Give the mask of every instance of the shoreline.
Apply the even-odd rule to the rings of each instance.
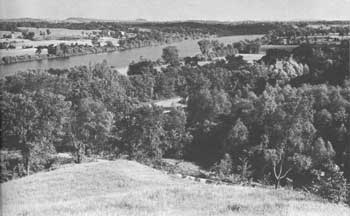
[[[169,43],[145,44],[147,43],[139,44],[132,44],[135,45],[144,45],[129,49],[123,49],[119,48],[113,52],[107,53],[102,52],[102,48],[99,53],[95,52],[87,53],[81,53],[79,47],[74,47],[67,53],[66,51],[66,56],[63,56],[62,49],[60,51],[61,56],[47,56],[46,53],[39,57],[35,56],[31,58],[38,58],[36,59],[23,58],[15,63],[0,65],[1,69],[0,77],[5,77],[20,71],[24,71],[28,69],[34,70],[38,69],[59,68],[69,68],[78,65],[87,65],[91,62],[101,62],[102,60],[106,60],[111,63],[112,66],[118,69],[128,66],[133,61],[138,61],[142,55],[155,60],[159,59],[161,55],[161,49],[167,46],[177,46],[183,57],[196,55],[200,53],[200,49],[198,47],[197,42],[204,38],[192,38],[192,37],[187,40],[168,41],[172,43]],[[205,39],[212,40],[217,40],[223,44],[229,44],[246,39],[254,40],[263,36],[261,35],[238,35],[233,36],[220,37],[212,36]],[[73,53],[73,55],[68,56],[69,53]],[[155,51],[157,54],[153,55]],[[96,53],[95,55],[88,55]],[[226,50],[220,50],[224,52]],[[257,57],[253,57],[254,60]]]
[[[74,53],[66,55],[59,55],[41,54],[29,55],[29,54],[17,56],[3,56],[2,58],[6,57],[7,58],[13,59],[16,58],[15,60],[9,63],[3,63],[3,61],[0,62],[0,65],[12,65],[18,63],[28,62],[35,61],[39,61],[55,59],[63,59],[72,57],[76,56],[80,56],[96,54],[105,53],[109,53],[119,51],[116,49],[112,49],[114,50],[105,50],[99,51],[101,50],[97,50],[94,52],[90,52]]]
[[[140,44],[138,46],[128,45],[130,46],[126,48],[124,47],[122,48],[118,47],[89,47],[81,52],[75,53],[71,53],[63,55],[37,54],[32,55],[28,54],[11,56],[0,56],[1,57],[0,61],[0,65],[12,65],[18,63],[28,62],[35,61],[41,61],[45,60],[71,58],[69,57],[80,56],[97,54],[106,53],[120,52],[141,48],[159,46],[166,45],[170,45],[176,43],[177,43],[188,40],[188,39],[183,38],[181,39],[175,39],[170,42],[155,42],[149,41],[146,45]],[[189,39],[191,40],[197,40],[201,39],[212,38],[212,36],[207,37],[191,38]],[[5,57],[8,60],[4,60]]]

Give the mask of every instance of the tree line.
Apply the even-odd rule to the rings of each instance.
[[[48,28],[60,28],[90,30],[112,30],[127,31],[131,29],[140,29],[144,28],[156,31],[173,34],[174,33],[184,34],[188,35],[200,33],[205,34],[209,34],[223,36],[234,35],[257,34],[265,34],[269,31],[277,27],[277,23],[272,22],[232,23],[208,22],[184,21],[186,22],[87,22],[79,23],[61,22],[57,23],[47,22],[0,22],[0,30],[7,31],[17,31],[19,27]]]

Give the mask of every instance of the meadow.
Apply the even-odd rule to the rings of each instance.
[[[121,160],[114,161],[102,161],[66,166],[53,171],[39,173],[23,178],[1,184],[3,216],[18,215],[34,216],[49,215],[101,216],[116,215],[120,216],[125,215],[131,216],[152,215],[222,215],[236,215],[240,216],[261,215],[291,216],[308,215],[327,216],[331,215],[338,216],[345,216],[350,214],[350,209],[342,205],[329,203],[312,195],[301,192],[291,191],[286,189],[254,188],[235,185],[216,185],[201,183],[179,178],[151,168],[133,161]]]

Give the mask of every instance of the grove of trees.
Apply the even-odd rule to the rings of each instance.
[[[280,187],[290,182],[295,189],[304,189],[336,202],[349,202],[350,158],[350,82],[348,61],[349,57],[349,45],[345,43],[331,49],[309,46],[302,46],[293,51],[294,57],[270,56],[260,63],[249,64],[240,57],[229,55],[224,60],[201,66],[194,64],[179,64],[176,48],[171,47],[164,50],[163,59],[169,64],[166,68],[156,69],[157,63],[146,60],[131,64],[127,76],[120,75],[105,62],[92,66],[82,66],[63,70],[27,71],[1,79],[2,97],[1,103],[2,141],[2,181],[34,172],[51,166],[56,152],[70,152],[78,163],[93,155],[109,158],[128,157],[148,164],[168,157],[192,161],[227,178],[233,175],[239,176],[239,181],[255,181]],[[176,96],[184,98],[186,108],[175,108],[167,109],[153,105],[151,101]],[[206,53],[206,44],[202,44],[202,52]]]

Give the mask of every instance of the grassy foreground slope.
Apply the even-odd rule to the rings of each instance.
[[[350,215],[350,209],[344,206],[323,202],[310,195],[280,189],[280,190],[244,187],[240,186],[210,185],[173,177],[133,161],[119,160],[107,162],[98,162],[75,165],[44,173],[39,173],[31,176],[1,184],[2,211],[3,215],[31,215],[35,216],[58,215],[94,216],[123,215],[162,215],[166,216],[179,215],[242,215],[246,216],[253,215],[274,215],[278,216],[289,215],[302,216],[313,215],[334,215]]]

